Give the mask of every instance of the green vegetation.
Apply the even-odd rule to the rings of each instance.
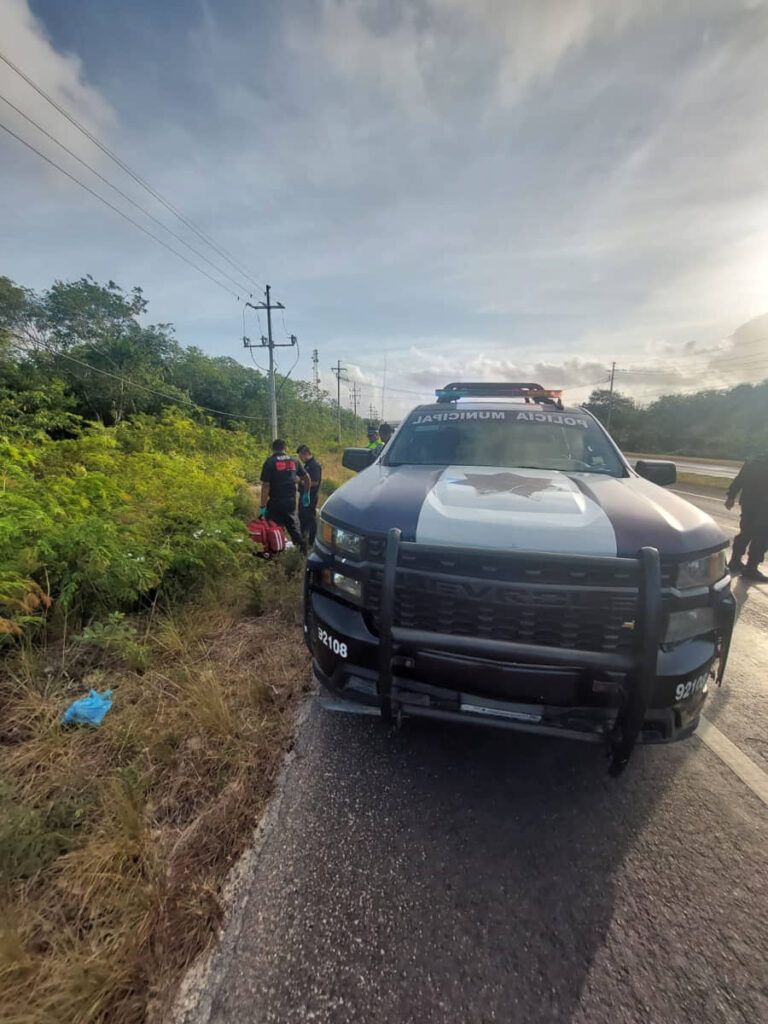
[[[268,448],[266,380],[263,375],[228,358],[212,358],[176,343],[169,325],[141,326],[147,305],[139,289],[126,296],[113,282],[103,287],[88,279],[69,284],[58,282],[40,297],[0,278],[0,489],[4,497],[0,520],[0,634],[13,635],[42,625],[71,631],[116,611],[134,611],[145,601],[173,602],[178,596],[197,596],[219,579],[230,578],[251,565],[244,522],[256,512],[248,483],[255,481]],[[278,386],[281,429],[295,444],[308,439],[319,452],[336,447],[337,409],[327,396],[313,394],[306,384],[282,378]],[[344,411],[344,429],[359,436],[362,424]],[[202,412],[195,402],[218,412]]]
[[[256,513],[255,481],[268,448],[266,380],[257,370],[178,345],[168,325],[142,326],[147,304],[142,295],[86,279],[35,295],[0,278],[0,970],[4,1020],[14,1024],[48,1021],[125,1024],[164,1019],[179,974],[211,937],[220,914],[219,891],[228,867],[247,842],[293,730],[294,712],[310,676],[300,630],[301,557],[290,551],[275,564],[254,559],[244,523]],[[281,430],[293,444],[307,440],[323,459],[329,492],[345,478],[338,461],[336,406],[304,384],[283,378],[278,382]],[[62,728],[61,711],[90,688],[113,690],[113,707],[98,730]],[[345,412],[343,426],[350,440],[362,436],[361,424]]]
[[[730,485],[731,480],[721,476],[714,476],[690,473],[688,472],[678,472],[678,483],[683,484],[694,485],[701,489],[705,489],[709,491],[725,493]]]
[[[614,393],[610,432],[624,451],[663,453],[669,455],[741,460],[768,449],[768,380],[753,385],[743,384],[728,389],[703,391],[695,394],[663,396],[646,407],[641,407],[625,394]],[[586,405],[603,423],[607,424],[611,397],[606,389],[593,391]]]
[[[300,631],[301,557],[290,551],[275,564],[253,559],[244,523],[255,514],[254,484],[268,447],[266,378],[257,370],[178,344],[169,325],[145,325],[147,303],[138,288],[126,295],[114,283],[58,282],[38,296],[0,277],[0,923],[0,981],[7,1024],[53,1021],[123,1024],[165,1019],[178,976],[215,933],[225,872],[246,844],[292,734],[295,709],[310,677]],[[622,445],[640,450],[669,450],[669,437],[688,454],[741,456],[768,443],[764,385],[732,395],[663,400],[644,411],[619,395],[613,420]],[[302,382],[283,377],[278,384],[280,429],[292,445],[308,441],[324,462],[324,496],[342,483],[335,403]],[[61,728],[61,712],[91,687],[113,690],[113,707],[98,730]],[[362,422],[343,412],[343,433],[350,442],[362,436]],[[591,405],[604,419],[605,395],[597,392]]]

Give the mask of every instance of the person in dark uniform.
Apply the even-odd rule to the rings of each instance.
[[[393,433],[393,429],[389,423],[385,422],[380,424],[379,429],[379,435],[381,442],[385,445],[387,444]]]
[[[260,518],[265,518],[285,528],[296,546],[306,553],[306,546],[302,537],[297,517],[297,482],[309,487],[309,478],[298,459],[286,454],[286,441],[277,438],[272,445],[272,455],[265,460],[261,473],[261,508],[259,514]]]
[[[309,479],[309,487],[302,483],[299,513],[299,521],[302,534],[306,539],[307,546],[312,547],[316,534],[316,512],[322,475],[322,466],[314,456],[308,446],[304,444],[299,447],[297,451],[305,472]]]
[[[768,546],[768,452],[746,462],[728,489],[725,506],[732,509],[738,497],[741,507],[740,532],[734,539],[729,566],[732,573],[740,573],[746,579],[758,582],[768,582],[768,577],[760,571],[759,566],[763,560]],[[748,548],[747,566],[741,561]]]

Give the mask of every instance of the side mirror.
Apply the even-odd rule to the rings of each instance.
[[[355,472],[359,472],[369,467],[375,459],[378,453],[372,449],[364,448],[348,448],[344,450],[342,461],[342,465],[346,468]]]
[[[638,460],[635,467],[637,473],[642,477],[660,486],[668,486],[677,483],[677,469],[676,464],[670,461],[656,460]]]

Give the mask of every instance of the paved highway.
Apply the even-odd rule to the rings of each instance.
[[[625,776],[610,780],[599,748],[444,725],[412,724],[392,734],[370,719],[335,715],[313,706],[300,729],[296,751],[240,888],[236,908],[211,967],[183,1019],[186,1024],[232,1024],[281,1022],[434,1024],[545,1024],[754,1024],[768,1020],[768,874],[765,861],[768,839],[768,594],[739,582],[741,610],[727,684],[709,698],[707,735],[675,746],[639,748]],[[737,520],[716,498],[689,495],[732,532]]]
[[[671,456],[670,460],[675,462],[680,473],[686,473],[728,479],[734,479],[740,466],[726,463],[700,461],[693,459]],[[627,459],[633,466],[638,458],[644,457],[633,454],[625,453]],[[648,458],[655,458],[658,456],[648,456]],[[664,458],[662,455],[657,458]]]
[[[679,472],[715,477],[720,477],[728,479],[734,479],[737,474],[739,467],[725,464],[701,462],[687,459],[675,458],[674,460],[678,468]]]

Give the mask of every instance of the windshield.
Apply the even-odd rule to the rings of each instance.
[[[573,414],[515,409],[461,410],[415,412],[394,437],[385,461],[390,465],[441,465],[514,467],[597,473],[620,477],[625,475],[625,469],[605,434],[590,417]]]

